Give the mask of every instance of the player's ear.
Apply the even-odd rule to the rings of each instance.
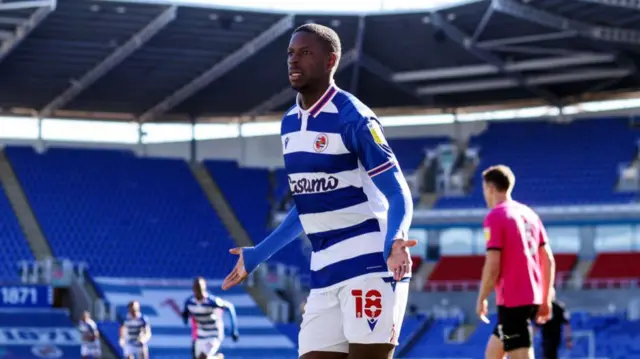
[[[335,52],[331,52],[330,51],[329,56],[327,63],[327,67],[326,70],[329,71],[330,71],[336,66],[338,57],[337,58],[337,54]]]

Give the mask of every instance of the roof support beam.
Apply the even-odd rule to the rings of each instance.
[[[365,54],[363,54],[360,60],[361,65],[371,73],[375,75],[384,81],[390,84],[407,95],[411,96],[421,102],[425,102],[423,98],[417,95],[414,89],[401,83],[397,82],[393,80],[393,71],[385,66],[375,59]]]
[[[609,6],[622,8],[636,10],[640,10],[640,0],[577,0],[579,1],[598,4]]]
[[[503,62],[502,72],[517,72],[541,70],[547,70],[556,68],[614,62],[616,58],[614,54],[592,53],[579,53],[569,56],[550,57],[543,59],[539,59],[527,60],[519,62]],[[491,75],[500,73],[500,68],[492,64],[484,64],[482,65],[475,65],[411,71],[397,73],[393,75],[393,80],[397,82],[410,82],[434,80],[439,80],[451,78]]]
[[[288,31],[294,26],[294,15],[288,15],[236,51],[213,66],[198,77],[157,104],[140,116],[139,120],[142,122],[148,122],[170,110],[230,71]]]
[[[505,71],[505,62],[497,56],[488,51],[476,47],[472,40],[462,31],[447,21],[437,12],[433,12],[431,16],[434,25],[444,31],[450,39],[467,49],[471,54],[497,68],[500,73],[510,78],[518,84],[526,89],[530,92],[557,107],[562,107],[562,101],[555,95],[545,90],[528,83],[520,73],[516,71]]]
[[[602,41],[611,42],[623,43],[635,45],[640,45],[640,31],[604,26],[597,26],[577,21],[555,14],[550,13],[512,0],[492,0],[492,5],[495,10],[512,16],[533,22],[547,27],[565,31],[570,30],[574,31],[580,36]]]
[[[67,104],[82,92],[114,68],[140,48],[163,29],[177,17],[177,6],[171,6],[141,30],[135,34],[126,42],[115,50],[105,59],[87,72],[78,80],[73,80],[71,86],[45,106],[40,112],[39,117],[50,117],[54,112]]]
[[[531,76],[524,78],[525,83],[529,86],[545,85],[608,79],[625,77],[632,74],[634,70],[628,69],[617,69],[599,69],[574,71],[558,74]],[[422,95],[448,94],[502,89],[518,87],[521,84],[516,79],[508,78],[491,80],[461,82],[426,86],[418,88],[417,92]]]
[[[492,40],[488,40],[476,43],[477,47],[485,49],[489,49],[495,47],[510,45],[519,45],[528,43],[562,39],[573,37],[577,35],[577,31],[564,31],[560,32],[556,32],[547,34],[530,35],[526,36],[515,37]]]
[[[252,117],[261,115],[273,110],[278,107],[283,105],[292,100],[296,96],[296,91],[289,86],[288,86],[262,103],[252,109],[243,115]],[[335,72],[339,72],[353,64],[358,60],[358,51],[354,48],[343,54],[338,68]]]
[[[56,0],[47,1],[47,6],[41,7],[33,13],[33,15],[27,20],[18,25],[12,37],[4,41],[0,46],[0,63],[39,25],[51,13],[55,10],[56,4]]]
[[[50,7],[52,2],[53,1],[47,0],[35,0],[33,1],[18,1],[7,3],[0,3],[0,11],[18,10],[31,8]]]
[[[356,94],[358,85],[361,65],[362,51],[363,44],[366,28],[366,20],[365,16],[360,15],[358,23],[358,30],[355,44],[355,48],[357,52],[357,58],[354,67],[350,85],[349,90],[351,93]]]

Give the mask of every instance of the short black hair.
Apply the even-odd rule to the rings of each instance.
[[[508,192],[512,190],[515,184],[515,176],[512,170],[508,166],[504,165],[497,165],[487,168],[482,174],[483,182],[492,184],[499,191],[504,192]]]
[[[338,57],[338,64],[341,54],[342,48],[340,39],[337,33],[332,29],[326,26],[321,25],[313,23],[309,23],[300,26],[294,30],[293,34],[300,32],[311,33],[318,37],[325,46],[327,51],[335,53]]]

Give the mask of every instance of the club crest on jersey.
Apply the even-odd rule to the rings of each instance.
[[[489,241],[491,237],[491,233],[490,228],[486,228],[486,227],[483,229],[484,231],[485,240],[488,242]]]
[[[382,313],[382,298],[381,294],[378,290],[372,289],[363,294],[363,290],[352,290],[351,293],[355,300],[355,314],[356,318],[360,318],[365,317],[369,326],[371,331],[375,329],[378,319]]]
[[[328,142],[329,140],[327,135],[325,134],[320,134],[318,135],[317,135],[314,141],[313,147],[316,152],[323,152],[328,146]]]

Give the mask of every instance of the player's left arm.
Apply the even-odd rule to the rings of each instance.
[[[141,332],[141,336],[140,341],[144,344],[148,343],[152,336],[151,327],[146,317],[143,317],[144,326],[143,327]]]
[[[489,213],[483,224],[486,242],[486,255],[482,273],[480,289],[478,297],[478,301],[483,301],[487,299],[493,290],[500,273],[501,251],[503,247],[504,234],[500,225],[501,222],[499,218],[496,218],[494,213]]]
[[[406,180],[400,168],[393,152],[386,140],[382,131],[381,125],[376,118],[363,118],[346,125],[344,136],[345,143],[349,149],[357,154],[359,160],[376,186],[385,196],[389,204],[387,230],[384,247],[384,257],[386,262],[396,241],[407,241],[408,232],[413,214],[413,200]]]
[[[234,340],[237,340],[238,335],[237,318],[237,314],[235,308],[235,306],[230,302],[226,300],[224,300],[220,298],[216,298],[216,304],[220,307],[227,310],[229,312],[231,320],[231,326],[232,334],[234,338]]]

